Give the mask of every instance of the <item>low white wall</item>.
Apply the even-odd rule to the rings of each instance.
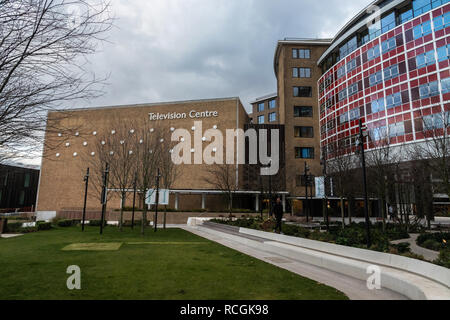
[[[23,222],[22,227],[26,228],[29,227],[34,227],[36,226],[36,222],[30,222],[28,223],[24,223]]]
[[[45,221],[49,222],[51,220],[56,217],[57,213],[56,211],[38,211],[36,214],[36,221]]]
[[[382,265],[410,272],[415,273],[443,284],[448,288],[450,287],[450,269],[445,268],[437,265],[419,260],[396,255],[339,245],[318,241],[282,235],[244,228],[240,228],[240,233],[251,235],[310,249],[353,259],[366,261],[378,265]]]
[[[190,217],[189,219],[188,217],[187,225],[190,226],[202,226],[205,221],[209,221],[218,218],[206,218]]]

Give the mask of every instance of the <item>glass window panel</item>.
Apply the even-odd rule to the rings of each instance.
[[[382,33],[384,33],[392,29],[396,26],[395,21],[395,12],[392,12],[392,13],[385,17],[381,19]]]
[[[435,31],[436,31],[440,30],[444,28],[444,18],[443,16],[439,16],[437,17],[433,20],[434,26]]]
[[[429,0],[414,0],[413,3],[414,16],[416,17],[430,10],[431,10],[431,1]]]
[[[429,83],[430,89],[430,95],[432,96],[434,96],[440,93],[439,92],[438,82],[437,81]]]
[[[260,112],[264,111],[264,106],[265,108],[264,103],[259,103],[258,106],[258,112]]]
[[[440,129],[444,128],[444,120],[443,116],[445,116],[441,113],[437,113],[439,114],[435,114],[433,118],[434,118],[434,128],[436,129]]]
[[[270,113],[269,116],[269,122],[275,122],[277,117],[276,118],[276,113]]]
[[[432,50],[430,51],[425,54],[426,58],[427,65],[431,65],[435,63],[435,57],[434,50]]]
[[[423,117],[423,123],[424,129],[425,131],[430,130],[434,129],[433,128],[433,116],[431,115],[432,116],[427,116]]]
[[[344,76],[346,72],[345,70],[345,66],[340,67],[337,71],[337,77],[338,79]]]
[[[421,68],[426,65],[425,55],[423,54],[416,56],[416,62],[417,68]]]
[[[368,50],[368,59],[369,61],[374,59],[378,57],[379,57],[380,53],[380,46],[378,45]]]
[[[402,24],[412,19],[413,17],[413,10],[411,9],[405,12],[400,15],[400,19]]]
[[[384,54],[390,51],[396,47],[396,40],[395,38],[391,38],[383,42],[382,43],[382,48],[383,54]]]
[[[25,178],[24,187],[26,188],[30,187],[30,181],[31,177],[29,173],[27,173],[25,174]]]
[[[19,200],[19,205],[24,205],[25,199],[25,191],[21,191],[20,193]]]
[[[421,25],[419,25],[413,28],[414,39],[420,39],[418,38],[422,37],[422,30]]]
[[[432,31],[431,25],[431,21],[428,21],[422,24],[422,30],[423,36],[430,34]]]
[[[293,68],[293,76],[294,78],[298,78],[299,77],[298,68]]]
[[[347,89],[345,89],[339,92],[339,101],[341,101],[347,98]]]
[[[273,100],[269,101],[269,108],[272,109],[276,108],[276,100]]]
[[[450,78],[446,78],[441,80],[442,88],[443,93],[449,93],[450,91]]]
[[[312,106],[297,106],[295,107],[294,108],[294,117],[312,117],[313,115],[313,111]]]
[[[259,116],[258,119],[258,124],[263,124],[264,122],[264,116]]]
[[[425,98],[429,97],[429,89],[428,85],[422,85],[424,86],[420,86],[419,89],[420,96],[421,98]]]
[[[369,36],[370,40],[372,40],[381,35],[381,21],[379,20],[369,26]]]
[[[297,59],[298,57],[298,50],[296,49],[292,49],[292,55],[293,59]]]

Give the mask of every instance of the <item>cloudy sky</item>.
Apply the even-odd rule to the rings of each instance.
[[[212,98],[239,96],[248,111],[252,99],[277,91],[273,67],[273,57],[277,40],[287,37],[302,37],[306,38],[331,37],[354,15],[373,1],[369,0],[112,0],[112,12],[116,18],[115,27],[109,34],[109,43],[102,44],[98,53],[90,57],[92,71],[101,76],[110,75],[104,96],[88,102],[80,102],[77,107],[99,106]]]

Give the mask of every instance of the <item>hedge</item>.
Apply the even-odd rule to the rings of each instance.
[[[52,224],[49,222],[40,221],[36,223],[36,226],[38,231],[45,230],[50,230],[52,228]]]
[[[74,221],[72,220],[60,220],[57,222],[57,226],[60,227],[70,227],[74,225]]]

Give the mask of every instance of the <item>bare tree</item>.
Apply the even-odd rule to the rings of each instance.
[[[44,140],[44,131],[47,126],[47,132],[61,132],[62,128],[56,127],[61,117],[67,117],[67,114],[59,113],[58,118],[46,120],[47,112],[75,100],[93,98],[101,94],[96,85],[103,82],[85,70],[87,56],[94,53],[105,32],[111,28],[112,20],[109,14],[109,4],[102,0],[85,1],[81,0],[0,0],[0,160],[22,157],[40,148]]]
[[[432,173],[436,178],[438,189],[449,197],[450,197],[450,111],[443,111],[427,116],[423,115],[416,123],[416,130],[423,132],[424,138],[424,142],[415,144],[415,152],[418,158],[426,159]]]
[[[146,200],[147,192],[155,186],[156,176],[162,153],[167,150],[163,148],[165,142],[164,137],[165,137],[159,123],[150,123],[146,120],[137,124],[135,144],[136,155],[134,164],[135,166],[135,171],[138,173],[137,178],[137,187],[142,196],[143,211],[141,233],[144,234],[147,221],[147,207]]]
[[[159,164],[161,179],[161,186],[165,189],[170,190],[177,179],[179,179],[182,173],[181,166],[175,164],[172,160],[172,155],[170,151],[172,150],[172,144],[170,135],[167,133],[163,133],[164,147],[160,155],[159,160]],[[166,226],[167,204],[164,208],[164,229]]]
[[[369,185],[369,189],[374,196],[379,199],[380,208],[383,226],[383,231],[386,230],[387,202],[389,188],[395,184],[396,180],[396,172],[401,159],[402,147],[401,145],[393,148],[390,143],[390,138],[386,130],[385,132],[381,132],[377,140],[372,140],[374,146],[371,150],[366,152],[368,177],[371,182]]]
[[[236,166],[227,164],[215,164],[211,165],[206,169],[207,175],[203,177],[204,182],[210,185],[214,188],[221,191],[225,195],[228,207],[230,219],[233,211],[233,194],[240,189],[236,181]]]
[[[121,203],[119,225],[119,230],[122,231],[123,223],[123,217],[126,200],[129,191],[132,187],[134,177],[134,173],[136,158],[136,136],[133,122],[116,119],[111,123],[111,127],[114,128],[111,135],[108,135],[104,142],[106,142],[102,149],[104,154],[99,158],[106,158],[106,160],[110,166],[110,184],[109,188],[120,193]]]
[[[348,214],[350,224],[352,217],[350,203],[351,198],[354,197],[354,187],[356,162],[355,157],[351,154],[352,150],[352,140],[340,140],[330,145],[328,152],[328,154],[332,156],[333,160],[328,161],[327,165],[330,177],[332,177],[335,192],[340,198],[341,207],[342,227],[345,228],[345,199],[349,199],[349,207]]]

